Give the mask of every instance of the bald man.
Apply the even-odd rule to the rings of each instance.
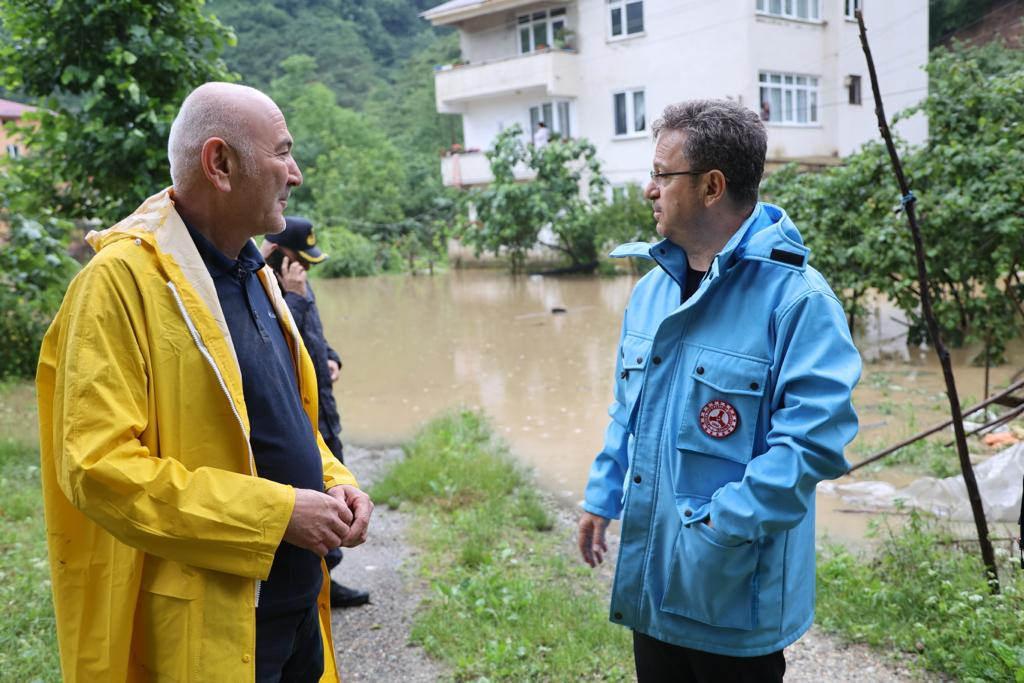
[[[364,542],[373,505],[350,473],[330,452],[317,431],[317,378],[290,313],[252,237],[282,231],[289,192],[303,181],[283,114],[269,98],[251,87],[208,82],[186,98],[171,128],[168,150],[173,186],[147,199],[136,212],[113,227],[86,236],[98,253],[74,280],[43,343],[37,377],[43,482],[52,584],[64,681],[337,681],[324,554],[335,548]]]

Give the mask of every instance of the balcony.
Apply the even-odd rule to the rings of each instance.
[[[543,50],[538,52],[482,63],[441,67],[435,74],[437,111],[441,113],[462,113],[464,102],[515,93],[532,94],[541,97],[559,97],[574,98],[579,96],[581,87],[577,52],[568,50]]]
[[[486,185],[493,180],[488,159],[483,151],[470,151],[449,154],[441,158],[441,169],[444,186],[464,187]],[[517,166],[513,171],[516,179],[522,181],[532,180],[536,175],[530,168]]]

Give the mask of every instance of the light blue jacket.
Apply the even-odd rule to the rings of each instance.
[[[617,362],[613,404],[605,442],[592,467],[583,505],[587,511],[610,519],[622,515],[621,544],[610,609],[611,620],[662,641],[704,651],[735,656],[757,656],[779,650],[796,640],[813,622],[815,569],[814,493],[817,482],[838,477],[849,469],[842,451],[858,431],[850,394],[860,375],[861,359],[851,339],[843,309],[824,278],[806,263],[808,252],[792,222],[780,208],[761,202],[717,256],[696,293],[680,306],[687,265],[683,250],[671,242],[626,244],[611,255],[651,258],[660,264],[637,283],[625,312]]]

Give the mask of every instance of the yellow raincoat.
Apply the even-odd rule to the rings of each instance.
[[[212,280],[173,204],[173,189],[151,196],[133,215],[109,229],[86,237],[98,253],[74,280],[42,346],[37,378],[41,440],[41,465],[53,593],[64,680],[70,683],[110,681],[254,681],[255,611],[261,579],[266,579],[294,507],[293,488],[257,477],[248,439],[249,426],[238,363]],[[317,383],[312,364],[269,268],[258,274],[274,305],[295,361],[301,397],[313,430],[317,424]],[[324,681],[337,681],[325,568],[324,586],[318,599],[325,655]],[[356,481],[320,439],[325,488]]]

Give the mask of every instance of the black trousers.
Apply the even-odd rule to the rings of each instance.
[[[669,644],[634,631],[633,635],[635,663],[638,683],[782,683],[786,667],[783,650],[757,657],[736,657],[709,653]]]
[[[311,608],[295,613],[257,618],[256,633],[256,683],[318,683],[324,669],[324,649],[319,627],[319,615],[315,603]]]

